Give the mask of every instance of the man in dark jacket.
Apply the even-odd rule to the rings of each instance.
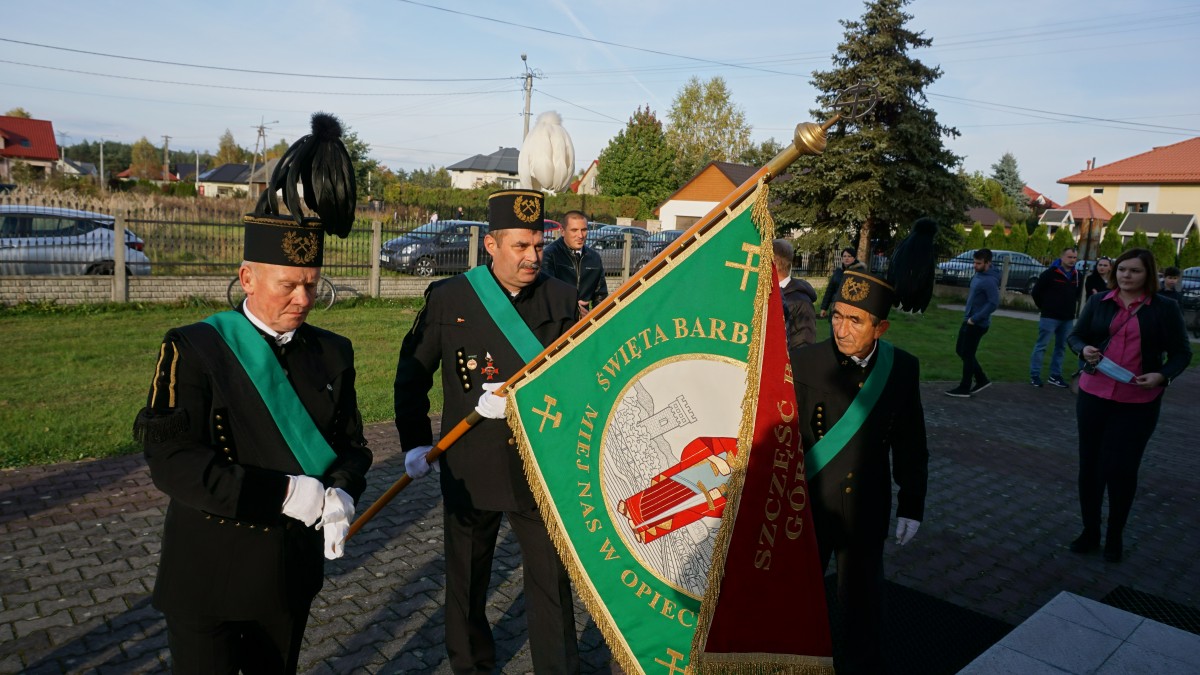
[[[579,211],[570,211],[565,215],[562,230],[562,236],[544,248],[542,267],[546,274],[568,283],[576,288],[580,316],[608,296],[608,291],[602,262],[600,254],[586,245],[588,222],[586,215]]]
[[[992,250],[983,247],[972,254],[976,275],[972,279],[964,313],[964,320],[960,328],[956,345],[956,352],[963,362],[963,373],[958,387],[944,392],[949,396],[962,398],[971,396],[990,386],[991,382],[986,376],[976,357],[980,341],[990,327],[990,317],[999,305],[1000,294],[999,287],[1001,274],[992,265]]]
[[[1066,388],[1070,385],[1062,378],[1062,365],[1066,344],[1066,339],[1072,328],[1079,296],[1080,276],[1074,267],[1078,258],[1077,251],[1073,246],[1063,250],[1059,258],[1053,262],[1049,268],[1040,275],[1032,290],[1032,298],[1041,312],[1038,327],[1038,335],[1031,355],[1030,366],[1030,383],[1037,388],[1042,386],[1041,372],[1044,355],[1049,340],[1053,335],[1054,343],[1050,364],[1050,375],[1047,382],[1055,387]]]
[[[238,310],[216,314],[201,322],[169,331],[162,343],[148,399],[135,424],[155,486],[169,496],[153,603],[165,614],[173,673],[295,673],[311,602],[322,585],[324,558],[337,558],[371,461],[356,400],[353,348],[348,339],[305,323],[320,280],[324,231],[321,221],[299,217],[300,203],[288,204],[297,216],[280,217],[263,202],[245,220],[244,261],[238,273],[246,298]],[[351,188],[345,192],[351,210],[355,197]]]
[[[515,442],[504,416],[504,399],[490,394],[548,344],[574,326],[578,312],[574,287],[540,273],[543,231],[542,196],[538,191],[508,190],[489,197],[489,232],[483,241],[492,259],[491,265],[429,285],[424,306],[401,345],[395,382],[395,420],[408,474],[416,480],[429,472],[426,458],[432,443],[429,394],[436,370],[442,369],[443,430],[448,430],[474,410],[486,418],[468,431],[439,460],[443,500],[446,579],[446,648],[454,673],[492,673],[496,664],[495,644],[485,611],[493,557],[502,516],[506,515],[521,548],[525,580],[524,590],[534,671],[538,673],[574,673],[579,669],[572,594],[567,573],[556,552],[527,481]]]
[[[815,342],[816,314],[814,306],[817,296],[815,289],[805,280],[792,277],[791,273],[794,248],[787,239],[773,239],[774,266],[777,282],[780,284],[789,349],[803,346]]]
[[[915,536],[922,518],[927,486],[928,447],[919,386],[918,359],[880,339],[890,326],[886,318],[894,299],[890,285],[858,271],[846,271],[833,308],[832,339],[790,351],[801,433],[819,553],[823,566],[836,553],[837,603],[831,610],[843,636],[834,649],[837,673],[878,673],[884,670],[880,648],[882,556],[891,512],[893,478],[898,487],[896,541],[903,546]]]

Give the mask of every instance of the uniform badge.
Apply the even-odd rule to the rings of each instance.
[[[493,381],[495,376],[500,374],[499,369],[495,366],[490,353],[485,353],[486,364],[484,368],[482,368],[480,372],[485,375],[488,381]]]
[[[478,366],[478,361],[474,358],[469,358],[466,363],[466,365],[469,370],[475,370]]]

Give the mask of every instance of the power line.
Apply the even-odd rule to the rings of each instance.
[[[1165,130],[1193,134],[1200,134],[1200,129],[1177,127],[1136,122],[1127,122],[1122,120],[1056,112],[977,100],[930,92],[928,96],[961,102],[980,104],[1029,113],[1037,113],[1045,115],[1053,115],[1080,120],[1113,124],[1120,124],[1151,129]]]
[[[553,99],[580,109],[593,114],[603,117],[618,123],[625,123],[625,121],[580,105],[564,99],[555,96],[548,93],[541,89],[537,89],[538,93],[542,94]]]
[[[147,78],[93,72],[0,59],[0,63],[92,76],[160,84],[167,84],[225,90],[312,95],[380,97],[407,96],[431,96],[475,94],[480,92],[444,92],[422,93],[413,92],[401,93],[357,92],[319,92],[295,90],[267,89],[259,87],[241,87],[229,85],[218,85]],[[504,89],[486,93],[499,93],[512,91],[512,89]]]
[[[0,42],[4,42],[67,52],[147,63],[211,70],[261,75],[370,81],[411,82],[455,82],[478,81],[496,81],[514,79],[510,77],[478,78],[395,78],[297,73],[255,70],[185,63],[104,53],[30,42],[0,37]]]

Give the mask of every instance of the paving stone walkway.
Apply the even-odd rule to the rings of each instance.
[[[942,394],[947,382],[922,385],[932,456],[927,518],[910,546],[886,548],[887,577],[893,582],[1016,625],[1064,590],[1098,600],[1121,584],[1191,607],[1200,607],[1200,453],[1196,452],[1200,415],[1200,374],[1192,370],[1167,391],[1162,418],[1142,464],[1139,493],[1126,534],[1127,556],[1119,565],[1067,552],[1066,545],[1078,532],[1074,398],[1070,391],[1001,383],[972,399],[951,399]],[[168,671],[164,621],[149,603],[166,499],[153,487],[141,456],[0,471],[0,673],[147,673]],[[314,605],[301,660],[306,673],[444,673],[441,508],[435,480],[423,480],[406,491],[349,545],[347,557],[327,565],[328,581]],[[502,673],[523,673],[532,670],[526,641],[519,551],[511,531],[503,529],[488,607],[498,640]],[[399,476],[403,465],[393,426],[385,422],[367,430],[377,458],[366,499],[371,501]],[[610,655],[590,617],[577,609],[584,672],[611,672]]]

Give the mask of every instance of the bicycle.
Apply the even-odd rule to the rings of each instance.
[[[322,309],[329,309],[335,303],[337,296],[336,287],[328,277],[321,276],[314,303],[314,307]],[[228,303],[232,308],[237,309],[241,304],[245,296],[238,277],[234,277],[228,285],[226,294]]]

